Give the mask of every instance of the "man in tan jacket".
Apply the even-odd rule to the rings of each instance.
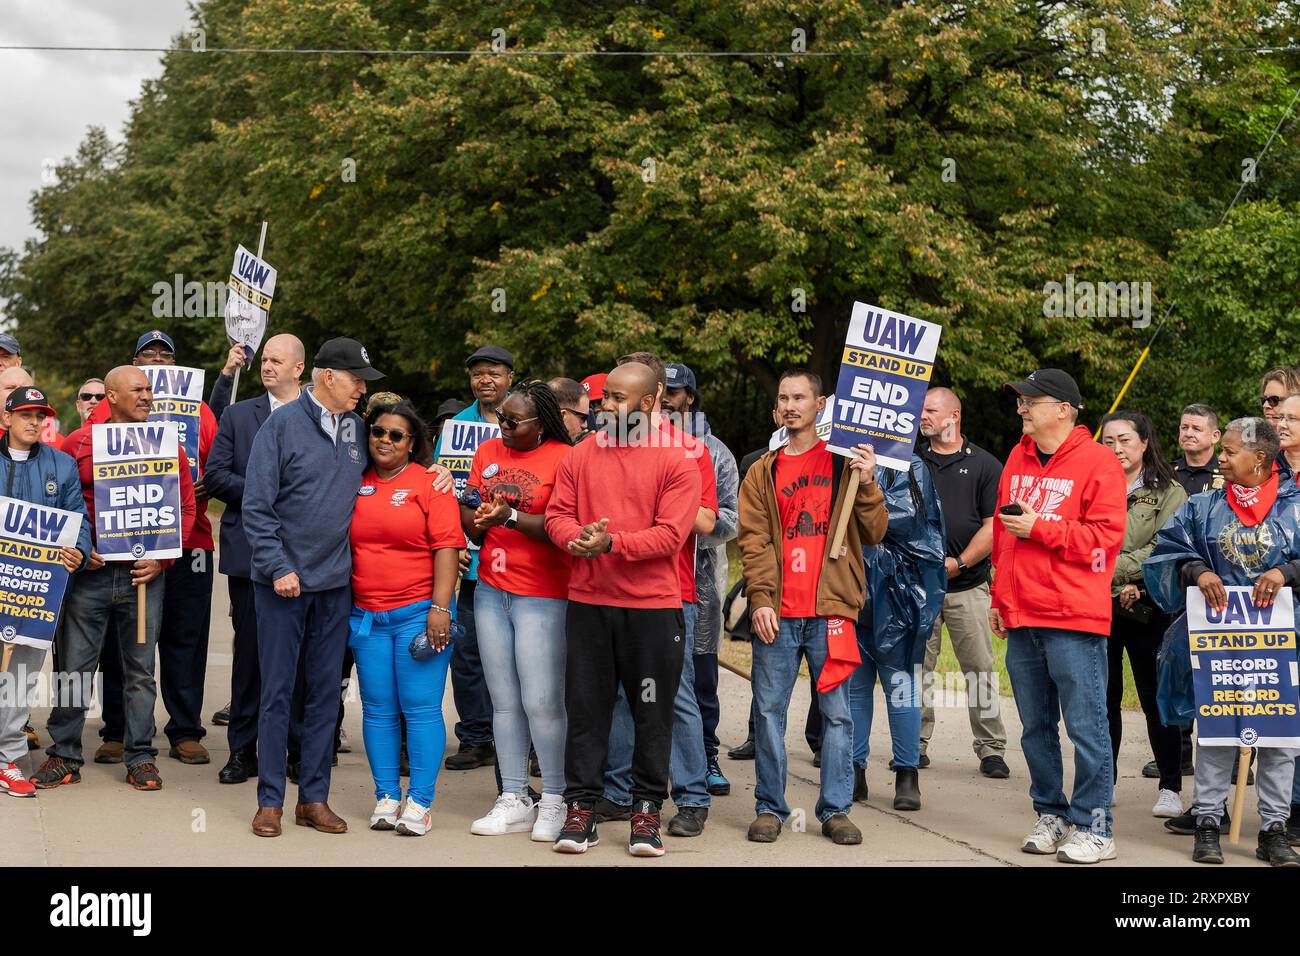
[[[887,527],[887,513],[875,477],[875,454],[869,445],[857,445],[854,458],[841,463],[816,434],[816,421],[826,402],[819,376],[799,369],[782,375],[778,390],[776,414],[789,433],[788,445],[764,455],[746,474],[739,496],[739,542],[754,635],[752,671],[756,751],[756,818],[747,832],[751,842],[775,842],[790,811],[784,796],[786,776],[785,719],[802,655],[808,658],[814,688],[836,642],[828,638],[828,628],[848,639],[866,595],[862,547],[880,542]],[[848,818],[852,800],[852,733],[847,680],[819,695],[824,724],[821,769],[821,795],[815,810],[824,834],[838,844],[859,844],[862,834]],[[841,554],[831,555],[830,541],[845,506],[853,508]],[[850,470],[859,471],[860,483],[853,502],[845,501]]]

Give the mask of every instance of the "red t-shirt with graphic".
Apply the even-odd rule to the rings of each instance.
[[[784,618],[816,617],[816,597],[822,563],[827,543],[832,505],[833,455],[822,440],[803,454],[789,455],[784,447],[777,453],[775,483],[782,530],[782,586],[780,616]]]
[[[403,471],[389,480],[380,480],[373,467],[364,472],[357,496],[350,529],[353,598],[356,605],[367,611],[386,611],[433,598],[434,551],[443,548],[463,549],[465,541],[459,518],[459,507],[452,492],[437,492],[432,487],[435,476],[426,472],[425,467],[413,462]]]
[[[573,557],[547,540],[538,540],[516,529],[497,526],[487,530],[481,545],[478,573],[480,579],[492,587],[518,596],[567,599],[569,578]],[[573,447],[549,438],[541,446],[526,452],[509,449],[498,436],[482,443],[475,453],[466,487],[477,490],[485,503],[500,493],[520,514],[543,515],[552,493],[558,466]]]

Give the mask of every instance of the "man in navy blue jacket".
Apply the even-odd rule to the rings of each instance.
[[[258,726],[259,756],[258,810],[251,825],[255,835],[280,836],[286,773],[286,753],[291,703],[300,650],[305,656],[302,676],[304,705],[296,823],[330,833],[345,833],[348,825],[328,807],[332,743],[338,711],[339,681],[351,607],[351,566],[349,527],[356,496],[368,459],[363,420],[352,411],[366,392],[366,382],[385,377],[371,366],[365,347],[350,338],[336,338],[323,343],[313,362],[312,386],[305,388],[297,401],[275,412],[258,432],[249,455],[242,506],[245,531],[250,545],[262,689]]]
[[[301,341],[291,334],[273,335],[263,346],[260,367],[265,394],[230,405],[222,417],[205,472],[205,486],[210,495],[226,504],[220,527],[219,571],[227,577],[234,635],[228,734],[230,758],[217,777],[222,784],[240,784],[257,775],[257,726],[261,687],[258,659],[257,624],[249,545],[243,524],[242,505],[247,464],[255,436],[274,410],[299,399],[306,355]],[[296,749],[291,728],[290,747]]]

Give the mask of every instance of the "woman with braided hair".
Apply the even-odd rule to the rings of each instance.
[[[481,444],[475,455],[460,508],[463,532],[480,545],[479,582],[473,599],[483,669],[493,706],[493,729],[502,790],[488,814],[471,824],[471,834],[494,835],[530,831],[533,840],[552,843],[564,823],[564,752],[567,727],[564,690],[566,609],[571,556],[551,543],[543,523],[559,465],[571,449],[571,439],[554,394],[543,381],[517,383],[496,411],[502,434]],[[528,795],[528,759],[530,735],[543,778],[542,798],[536,807]]]

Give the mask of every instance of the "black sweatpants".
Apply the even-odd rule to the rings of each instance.
[[[1120,614],[1117,599],[1112,610],[1112,624],[1108,647],[1108,665],[1107,708],[1116,779],[1118,775],[1118,755],[1122,739],[1123,653],[1127,650],[1140,702],[1146,718],[1149,739],[1160,773],[1159,787],[1177,793],[1181,791],[1182,734],[1179,727],[1168,727],[1161,724],[1157,701],[1157,653],[1170,620],[1157,611],[1145,625]]]
[[[566,616],[566,801],[590,808],[604,793],[604,777],[612,715],[618,687],[622,685],[631,710],[635,730],[631,793],[634,802],[647,801],[658,807],[668,796],[673,709],[686,647],[683,608],[641,609],[593,605],[569,601]]]

